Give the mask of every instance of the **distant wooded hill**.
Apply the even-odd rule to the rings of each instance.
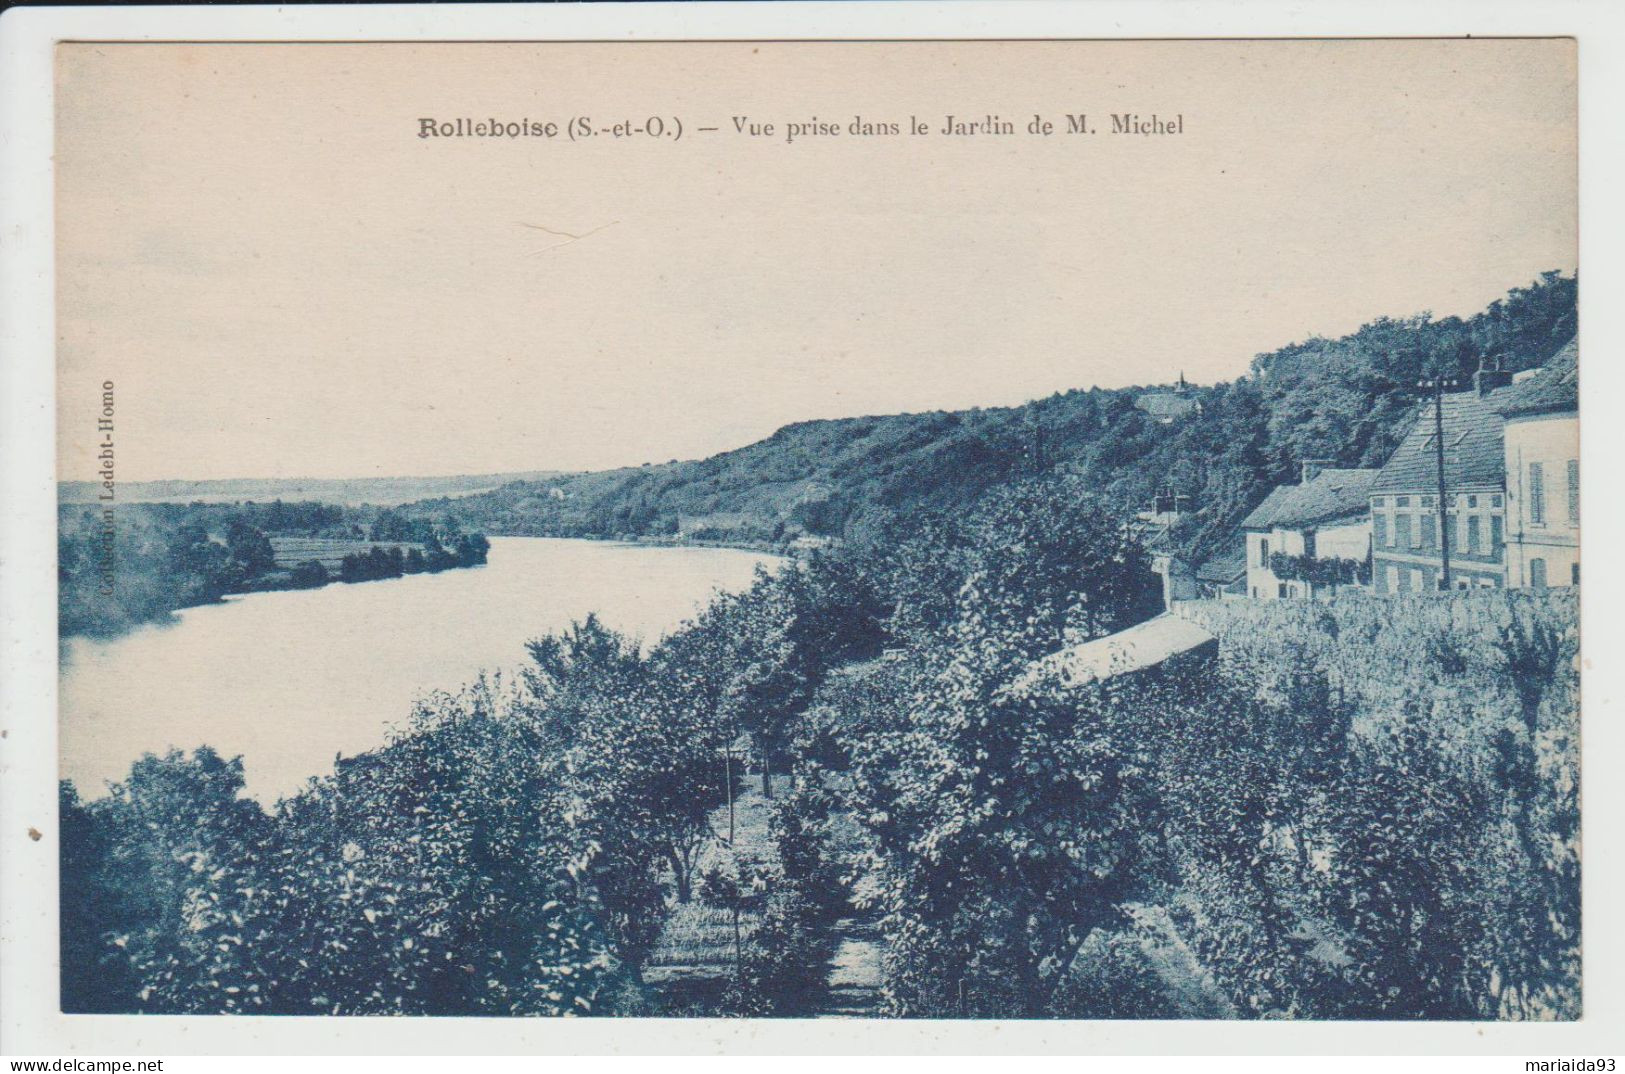
[[[777,540],[802,533],[862,537],[900,516],[962,509],[991,487],[1025,474],[1056,469],[1083,474],[1089,485],[1127,508],[1148,507],[1161,488],[1186,495],[1193,510],[1172,536],[1196,557],[1216,551],[1240,519],[1276,485],[1292,480],[1302,459],[1323,459],[1336,466],[1379,467],[1398,443],[1416,412],[1418,378],[1442,373],[1470,376],[1482,355],[1496,355],[1514,371],[1541,364],[1575,333],[1577,279],[1550,271],[1470,318],[1383,317],[1340,339],[1314,338],[1254,357],[1249,374],[1231,383],[1187,389],[1200,408],[1168,420],[1168,408],[1136,406],[1143,395],[1172,391],[1168,387],[1073,390],[1022,406],[804,422],[784,427],[767,439],[708,459],[518,481],[456,499],[436,498],[405,506],[402,513],[440,518],[449,511],[466,525],[492,534],[607,537],[684,534],[699,538]]]
[[[491,490],[513,481],[542,481],[557,475],[551,470],[490,475],[464,475],[445,477],[386,477],[330,479],[264,479],[172,480],[120,483],[116,489],[118,503],[232,503],[242,501],[267,502],[279,499],[289,502],[314,501],[352,506],[364,505],[391,506],[431,497],[450,497]],[[70,481],[59,483],[59,501],[68,504],[97,502],[102,486],[96,482]]]

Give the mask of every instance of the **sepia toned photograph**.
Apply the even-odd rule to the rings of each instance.
[[[1573,1021],[1585,1014],[1581,919],[1578,57],[1574,38],[1177,40],[60,43],[54,53],[59,1009],[66,1014],[946,1020]]]

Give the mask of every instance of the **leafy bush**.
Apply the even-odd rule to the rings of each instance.
[[[1320,558],[1310,555],[1292,555],[1276,551],[1269,557],[1269,566],[1272,573],[1283,580],[1301,580],[1317,586],[1331,587],[1354,584],[1368,584],[1371,576],[1370,561],[1344,558]]]

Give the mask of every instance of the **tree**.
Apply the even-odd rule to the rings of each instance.
[[[178,528],[169,542],[170,566],[177,578],[177,606],[212,601],[229,590],[232,579],[229,553],[225,547],[213,541],[201,523],[187,523]]]
[[[664,910],[658,882],[660,864],[669,865],[680,902],[689,899],[695,852],[710,832],[708,813],[722,800],[725,789],[717,762],[724,740],[712,692],[702,685],[713,670],[692,661],[700,650],[682,645],[644,660],[634,644],[590,616],[562,633],[529,643],[532,665],[525,673],[526,713],[546,745],[544,769],[570,802],[563,837],[576,851],[608,914],[607,925],[623,958],[635,968],[655,939]]]
[[[455,543],[455,557],[461,566],[471,566],[486,563],[490,547],[489,540],[481,533],[467,533],[457,536]]]
[[[370,540],[377,542],[403,541],[411,539],[411,530],[408,521],[393,509],[383,509],[368,529]]]
[[[1140,762],[1110,723],[1111,692],[1061,694],[1016,687],[1033,660],[1060,647],[1121,628],[1153,611],[1154,579],[1122,523],[1068,479],[1054,479],[996,492],[971,520],[967,570],[947,644],[925,657],[904,710],[891,723],[852,745],[866,807],[886,819],[877,832],[886,857],[884,924],[894,951],[893,997],[900,1013],[1027,1016],[1045,1013],[1088,935],[1118,922],[1123,904],[1157,873],[1153,804]]]
[[[118,932],[115,938],[140,986],[139,1001],[144,1011],[233,1010],[247,998],[232,968],[253,955],[241,935],[243,892],[255,890],[253,849],[265,835],[269,820],[254,802],[239,797],[244,782],[241,758],[227,761],[205,746],[188,756],[174,749],[162,756],[148,754],[135,763],[127,780],[113,786],[106,806],[109,874],[119,878],[110,918]]]
[[[233,568],[243,580],[251,579],[275,570],[275,557],[271,543],[264,533],[244,521],[234,520],[227,527],[227,547]]]
[[[140,987],[113,938],[129,923],[118,911],[124,902],[119,876],[110,874],[111,839],[105,811],[92,811],[83,804],[71,782],[63,781],[59,786],[60,868],[59,890],[62,1009],[69,1013],[122,1013],[136,1008]]]

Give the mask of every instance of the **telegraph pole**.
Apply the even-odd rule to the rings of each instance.
[[[1042,414],[1039,400],[1033,400],[1029,406],[1029,416],[1032,427],[1031,463],[1034,474],[1041,475],[1046,469],[1045,448],[1043,437]]]
[[[1447,389],[1454,389],[1460,385],[1453,379],[1437,377],[1418,382],[1418,387],[1433,392],[1435,428],[1434,434],[1437,475],[1439,529],[1440,534],[1441,572],[1439,589],[1447,593],[1451,588],[1450,547],[1450,535],[1445,468],[1445,451],[1442,418],[1442,394]]]

